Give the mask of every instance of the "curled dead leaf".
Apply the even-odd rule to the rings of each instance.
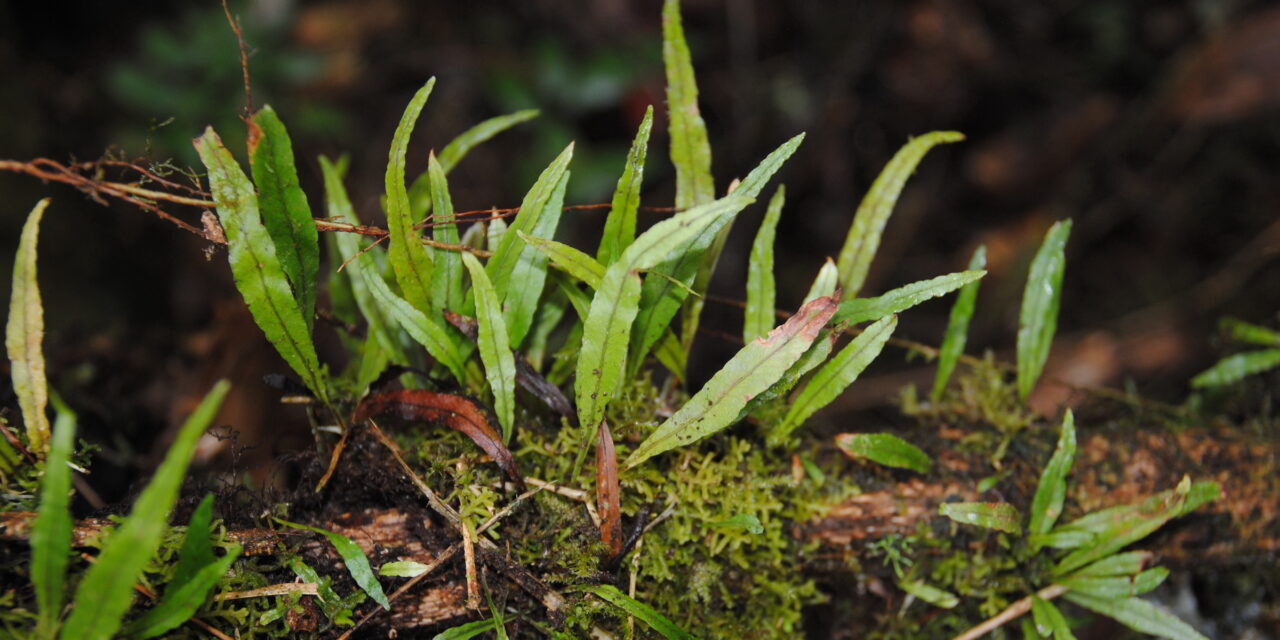
[[[485,411],[473,401],[461,396],[421,390],[398,390],[368,397],[359,405],[352,419],[352,423],[360,423],[372,417],[390,414],[406,421],[433,422],[442,424],[469,437],[498,464],[499,468],[523,491],[525,487],[522,476],[518,472],[513,456],[503,443],[501,435],[493,428]]]
[[[620,489],[615,448],[607,422],[602,420],[599,425],[596,451],[597,461],[596,487],[597,491],[597,508],[601,519],[600,530],[602,542],[609,548],[610,558],[619,556],[623,549],[620,503]]]

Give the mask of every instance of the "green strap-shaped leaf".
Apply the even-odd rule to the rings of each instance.
[[[884,345],[896,328],[897,316],[889,316],[868,327],[818,370],[792,403],[782,421],[769,431],[769,440],[776,444],[780,444],[816,412],[836,399],[882,351]]]
[[[492,138],[498,134],[516,125],[532,119],[539,115],[539,111],[535,109],[528,109],[488,119],[472,127],[449,142],[441,152],[439,158],[440,164],[446,173],[450,172],[469,152],[474,147]]]
[[[199,570],[215,561],[210,539],[211,534],[213,495],[208,493],[193,513],[188,525],[183,544],[179,552],[178,564],[166,588],[166,592],[180,587],[193,577]]]
[[[286,362],[302,379],[305,385],[324,402],[328,396],[326,372],[322,369],[312,341],[308,325],[292,292],[271,238],[260,217],[256,195],[246,175],[211,127],[193,143],[208,172],[210,188],[228,244],[229,260],[236,285],[246,302],[255,321]]]
[[[838,449],[851,458],[869,460],[877,464],[889,467],[907,469],[926,475],[931,470],[932,462],[928,455],[917,447],[894,435],[885,433],[863,434],[846,433],[838,435],[835,440]]]
[[[1137,505],[1131,510],[1103,510],[1109,517],[1093,519],[1083,523],[1084,517],[1070,524],[1067,528],[1080,528],[1097,532],[1091,542],[1073,551],[1061,560],[1053,569],[1053,575],[1064,575],[1080,567],[1090,564],[1148,536],[1172,519],[1186,513],[1193,486],[1187,477],[1174,490],[1163,492]],[[1197,495],[1197,500],[1202,500],[1201,495]]]
[[[459,312],[463,309],[464,289],[461,258],[458,251],[431,249],[433,256],[433,310],[438,313],[442,309]],[[456,245],[461,243],[443,166],[432,152],[428,159],[428,172],[431,196],[433,204],[432,229],[433,239],[437,242]]]
[[[1148,551],[1134,551],[1114,554],[1091,564],[1074,573],[1071,577],[1103,577],[1136,575],[1152,562],[1154,554]]]
[[[705,296],[731,230],[733,220],[731,219],[719,230],[701,258],[692,285],[692,290],[696,295],[685,299],[681,337],[685,352],[690,351],[700,322],[700,315],[705,304]],[[806,135],[802,133],[793,137],[772,153],[755,169],[739,183],[734,191],[751,198],[756,198],[773,175],[798,147]]]
[[[1031,536],[1048,533],[1052,528],[1061,514],[1066,494],[1066,478],[1073,464],[1076,442],[1073,413],[1069,409],[1064,417],[1060,436],[1055,451],[1043,470],[1037,489],[1032,502],[1028,531]],[[1032,541],[1033,550],[1040,547],[1033,536]]]
[[[1043,637],[1047,638],[1051,636],[1055,640],[1075,640],[1075,636],[1070,632],[1070,626],[1063,615],[1054,604],[1048,601],[1033,595],[1032,600],[1032,609],[1033,619],[1037,632]]]
[[[282,267],[291,284],[303,317],[311,328],[314,316],[319,256],[318,234],[307,198],[299,183],[291,141],[285,126],[270,106],[264,106],[251,120],[249,143],[250,166],[264,223],[272,239]]]
[[[633,374],[638,370],[645,356],[668,327],[692,287],[705,253],[719,234],[731,221],[731,217],[720,220],[674,251],[670,257],[652,270],[661,277],[647,278],[643,287],[639,314],[636,321],[636,329],[632,336],[631,353],[631,370]],[[741,183],[732,195],[753,199],[757,197],[768,180],[794,152],[803,138],[802,134],[782,145],[763,160]],[[686,314],[683,328],[686,340],[696,331],[699,306]],[[686,352],[688,343],[683,340]]]
[[[805,353],[834,314],[837,306],[833,298],[820,298],[802,307],[786,322],[764,337],[747,344],[689,400],[634,450],[624,466],[632,468],[651,457],[676,447],[686,445],[729,426],[736,420],[752,398],[770,388]]]
[[[1207,640],[1206,637],[1168,611],[1140,598],[1134,597],[1122,599],[1101,598],[1077,592],[1069,591],[1062,597],[1078,605],[1110,618],[1136,631],[1174,640]]]
[[[540,112],[530,109],[491,118],[472,127],[455,138],[441,152],[438,159],[446,175],[476,146],[490,139],[500,133],[516,125],[536,117]],[[429,171],[424,171],[413,181],[408,192],[413,219],[424,219],[432,209]]]
[[[1247,323],[1235,318],[1222,318],[1219,323],[1220,330],[1231,339],[1240,342],[1269,347],[1280,347],[1280,332],[1275,331],[1255,324]]]
[[[394,324],[366,285],[368,279],[364,272],[373,268],[368,262],[353,258],[361,252],[359,236],[353,233],[332,233],[333,245],[337,252],[335,264],[346,264],[342,271],[334,273],[332,277],[342,277],[347,280],[355,303],[368,325],[368,337],[379,345],[383,354],[393,362],[402,365],[409,365],[408,357],[397,339]],[[327,213],[330,220],[358,222],[341,178],[340,168],[321,155],[319,160],[324,178]],[[366,349],[366,358],[370,355]],[[381,278],[376,273],[373,277]]]
[[[29,542],[32,550],[30,572],[38,607],[37,624],[35,637],[46,639],[54,637],[64,600],[66,568],[71,550],[72,524],[69,507],[72,478],[69,463],[73,452],[76,428],[76,415],[54,395],[54,403],[57,414],[40,489],[40,499],[37,517],[32,525]]]
[[[675,203],[676,209],[686,209],[715,200],[715,190],[711,170],[711,152],[705,125],[700,113],[697,100],[698,90],[689,50],[684,36],[678,0],[666,0],[662,11],[663,39],[663,56],[667,83],[666,94],[668,107],[671,161],[675,168],[677,181]]]
[[[939,350],[938,367],[931,396],[934,403],[939,400],[960,357],[964,351],[970,322],[974,312],[980,282],[976,280],[963,286],[953,305],[943,342]],[[986,265],[986,245],[980,245],[975,251],[968,265],[968,271],[982,271]]]
[[[494,630],[496,626],[496,620],[492,618],[476,621],[466,623],[453,627],[433,636],[433,640],[468,640],[488,631]]]
[[[668,640],[693,640],[694,637],[681,629],[667,618],[650,607],[629,597],[611,585],[590,585],[582,589],[623,610],[628,614],[640,620]]]
[[[812,283],[810,288],[802,302],[806,303],[816,298],[830,296],[835,292],[837,285],[837,277],[838,273],[834,261],[828,258]]]
[[[766,212],[752,245],[748,267],[743,335],[744,343],[768,333],[775,325],[776,288],[773,269],[776,232],[782,208],[785,202],[785,187],[780,184],[768,204]]]
[[[487,247],[490,252],[495,252],[500,245],[501,241],[509,227],[505,219],[501,218],[492,219],[488,224],[487,229],[483,229],[483,225],[475,225],[467,231],[469,232],[473,229],[482,229],[482,234],[475,239],[481,244],[475,248],[482,248]]]
[[[507,331],[496,292],[489,280],[484,268],[472,254],[464,253],[462,258],[471,277],[475,294],[478,326],[477,342],[486,377],[494,397],[494,406],[503,434],[503,442],[510,442],[514,424],[516,365],[508,342]]]
[[[159,604],[126,628],[125,635],[135,636],[141,638],[151,638],[163,635],[176,628],[191,618],[206,601],[209,593],[218,583],[224,579],[229,568],[241,553],[241,546],[235,545],[229,549],[226,555],[203,566],[187,580],[175,588],[167,588]]]
[[[606,273],[606,265],[598,261],[587,254],[569,245],[551,240],[530,236],[517,230],[517,234],[522,240],[546,254],[554,265],[572,277],[586,284],[593,289],[598,288]]]
[[[504,305],[504,314],[513,348],[519,348],[530,325],[546,279],[546,257],[542,252],[522,241],[514,231],[518,231],[534,237],[550,238],[554,236],[561,215],[565,189],[569,175],[567,169],[572,158],[574,146],[572,142],[541,174],[522,202],[519,212],[507,232],[503,234],[485,268]]]
[[[959,502],[955,503],[942,503],[939,507],[939,514],[947,517],[959,523],[993,529],[1016,535],[1021,535],[1021,515],[1013,505],[1006,503]]]
[[[911,140],[899,150],[880,173],[859,205],[838,260],[841,286],[845,301],[854,298],[861,291],[874,256],[878,249],[883,231],[907,180],[927,153],[938,144],[957,142],[964,139],[963,133],[935,131]]]
[[[786,373],[766,391],[758,395],[749,402],[742,417],[749,413],[756,415],[759,409],[787,395],[805,375],[826,361],[833,349],[839,334],[829,330],[824,330],[804,354],[788,369]]]
[[[1235,355],[1224,358],[1208,369],[1195,376],[1191,381],[1191,386],[1195,388],[1203,388],[1221,386],[1232,384],[1248,376],[1269,370],[1280,365],[1280,349],[1264,349]]]
[[[387,610],[390,610],[390,604],[378,581],[364,552],[355,542],[343,535],[324,529],[287,521],[275,517],[276,522],[292,528],[309,531],[323,535],[334,547],[343,560],[351,577],[362,590]]]
[[[433,357],[447,368],[453,374],[460,384],[468,385],[471,380],[466,371],[466,359],[459,351],[455,342],[441,325],[430,317],[416,309],[406,300],[395,294],[379,274],[367,265],[359,273],[375,304],[387,314],[387,319],[399,325]],[[348,268],[360,259],[360,257],[348,264]]]
[[[890,291],[878,297],[847,299],[842,303],[834,321],[853,324],[880,319],[892,314],[899,313],[924,301],[944,295],[969,283],[976,281],[985,275],[986,271],[966,271],[939,276],[928,280],[915,282]]]
[[[559,288],[550,289],[540,304],[532,326],[527,337],[524,355],[535,371],[543,371],[543,363],[548,354],[548,344],[554,331],[560,327],[569,305],[567,295]]]
[[[46,198],[38,202],[29,215],[23,228],[14,264],[11,299],[6,334],[6,345],[11,364],[11,377],[14,390],[18,398],[28,438],[28,448],[41,458],[45,455],[50,435],[50,427],[47,415],[48,393],[45,363],[42,348],[44,333],[43,307],[37,281],[37,247],[40,221],[51,199]]]
[[[1122,598],[1142,595],[1155,589],[1167,579],[1170,571],[1161,566],[1131,575],[1115,576],[1090,576],[1072,575],[1055,582],[1076,592],[1092,596],[1107,598]]]
[[[584,324],[582,344],[578,359],[575,388],[580,424],[593,430],[603,417],[605,407],[620,388],[626,368],[627,354],[633,322],[638,312],[641,290],[640,271],[652,268],[674,250],[726,217],[734,215],[750,202],[745,196],[731,195],[723,199],[682,212],[656,224],[637,238],[607,270],[596,291]]]
[[[1178,488],[1160,493],[1143,501],[1094,511],[1068,523],[1060,525],[1044,535],[1038,537],[1043,545],[1061,549],[1091,549],[1109,538],[1129,532],[1129,527],[1144,522],[1154,514],[1159,515],[1171,502],[1175,503],[1172,511],[1163,514],[1171,518],[1190,513],[1200,506],[1220,497],[1220,490],[1217,484],[1212,482],[1197,482],[1185,487],[1180,484]],[[1178,502],[1179,493],[1186,493],[1185,498]],[[1063,569],[1063,574],[1071,569]],[[1137,541],[1133,537],[1129,542]]]
[[[407,300],[419,311],[427,314],[432,308],[431,302],[433,267],[431,251],[422,244],[420,234],[414,226],[408,193],[405,184],[405,163],[409,140],[419,116],[435,84],[435,78],[431,78],[415,95],[406,109],[393,137],[385,179],[386,199],[389,238],[388,254],[400,288]]]
[[[651,104],[647,109],[627,157],[623,173],[618,182],[613,198],[610,212],[606,220],[597,255],[599,262],[606,266],[614,262],[624,249],[634,240],[636,231],[636,218],[640,200],[640,193],[653,117],[653,108]]]
[[[1022,302],[1017,339],[1017,371],[1016,384],[1020,397],[1024,400],[1029,396],[1042,371],[1049,354],[1057,324],[1062,282],[1065,266],[1065,248],[1073,222],[1068,219],[1054,224],[1048,231],[1031,264]]]
[[[176,499],[196,444],[212,422],[230,385],[224,380],[218,382],[183,425],[163,461],[121,525],[109,535],[95,564],[88,569],[76,592],[75,605],[62,630],[60,637],[66,640],[105,640],[114,636],[133,597],[133,586],[159,547],[167,527],[168,516]]]

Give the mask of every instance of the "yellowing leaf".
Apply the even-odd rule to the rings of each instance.
[[[28,448],[42,458],[46,453],[51,432],[47,415],[48,393],[42,344],[44,333],[43,307],[37,281],[37,247],[40,221],[51,199],[46,198],[40,201],[31,211],[23,228],[14,264],[11,299],[6,334],[6,345],[11,364],[12,385],[19,401],[28,438]]]
[[[692,442],[730,426],[755,396],[767,390],[805,353],[835,312],[837,304],[833,298],[819,298],[804,306],[784,324],[770,332],[767,336],[747,344],[691,398],[632,452],[625,464],[626,468],[632,468],[650,457]]]

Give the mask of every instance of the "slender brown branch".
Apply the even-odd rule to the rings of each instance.
[[[253,115],[253,104],[246,43],[244,39],[242,29],[238,19],[231,14],[226,0],[222,0],[222,6],[228,22],[238,41],[246,104],[245,105],[244,118],[247,122]]]
[[[980,624],[957,636],[952,640],[975,640],[1013,620],[1025,614],[1031,609],[1033,597],[1038,597],[1044,600],[1050,600],[1059,596],[1068,591],[1066,587],[1054,584],[1040,590],[1033,596],[1027,596],[1015,602],[1003,611]]]

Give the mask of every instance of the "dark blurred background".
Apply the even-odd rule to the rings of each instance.
[[[963,267],[976,244],[986,243],[991,257],[967,351],[1010,356],[1026,265],[1049,223],[1074,217],[1059,335],[1047,376],[1080,385],[1124,385],[1157,399],[1182,402],[1188,378],[1217,358],[1213,324],[1224,314],[1274,326],[1280,305],[1280,9],[1268,2],[1179,0],[775,2],[685,0],[683,8],[720,190],[788,137],[805,130],[806,142],[777,178],[789,191],[778,244],[779,306],[795,308],[824,257],[838,253],[856,205],[881,167],[910,136],[938,129],[962,130],[969,140],[934,150],[906,187],[866,287],[868,295]],[[661,115],[650,149],[643,204],[671,205],[674,182],[666,150],[659,2],[634,0],[489,2],[327,1],[232,2],[249,43],[254,104],[272,103],[290,129],[313,210],[323,216],[316,155],[352,154],[348,188],[365,221],[376,222],[390,136],[411,94],[432,75],[440,79],[410,146],[410,176],[425,167],[426,152],[484,118],[524,108],[541,108],[543,116],[474,150],[449,179],[458,210],[516,206],[539,170],[570,140],[577,142],[569,204],[607,202],[645,106],[653,103]],[[39,197],[54,197],[41,238],[40,272],[50,332],[46,344],[53,384],[73,398],[109,462],[145,468],[159,436],[217,376],[233,375],[240,385],[222,421],[250,434],[296,420],[259,381],[262,372],[285,371],[242,311],[220,250],[206,262],[205,242],[143,211],[117,204],[104,208],[70,188],[0,173],[0,276],[6,283],[20,224]],[[92,160],[108,152],[197,166],[189,141],[211,123],[243,157],[243,88],[236,40],[218,3],[144,0],[125,3],[4,2],[0,13],[0,159]],[[821,417],[829,421],[892,396],[903,382],[927,383],[933,368],[893,355]],[[757,204],[738,221],[711,292],[741,299],[748,248],[764,208]],[[904,315],[898,336],[935,344],[941,340],[950,300],[930,302]],[[604,213],[576,212],[563,219],[562,239],[592,249]],[[708,371],[737,347],[714,337],[695,356],[696,371]],[[740,311],[710,303],[704,325],[738,335]],[[1072,398],[1069,390],[1049,384],[1036,400],[1046,410]],[[172,209],[198,225],[199,211]]]

